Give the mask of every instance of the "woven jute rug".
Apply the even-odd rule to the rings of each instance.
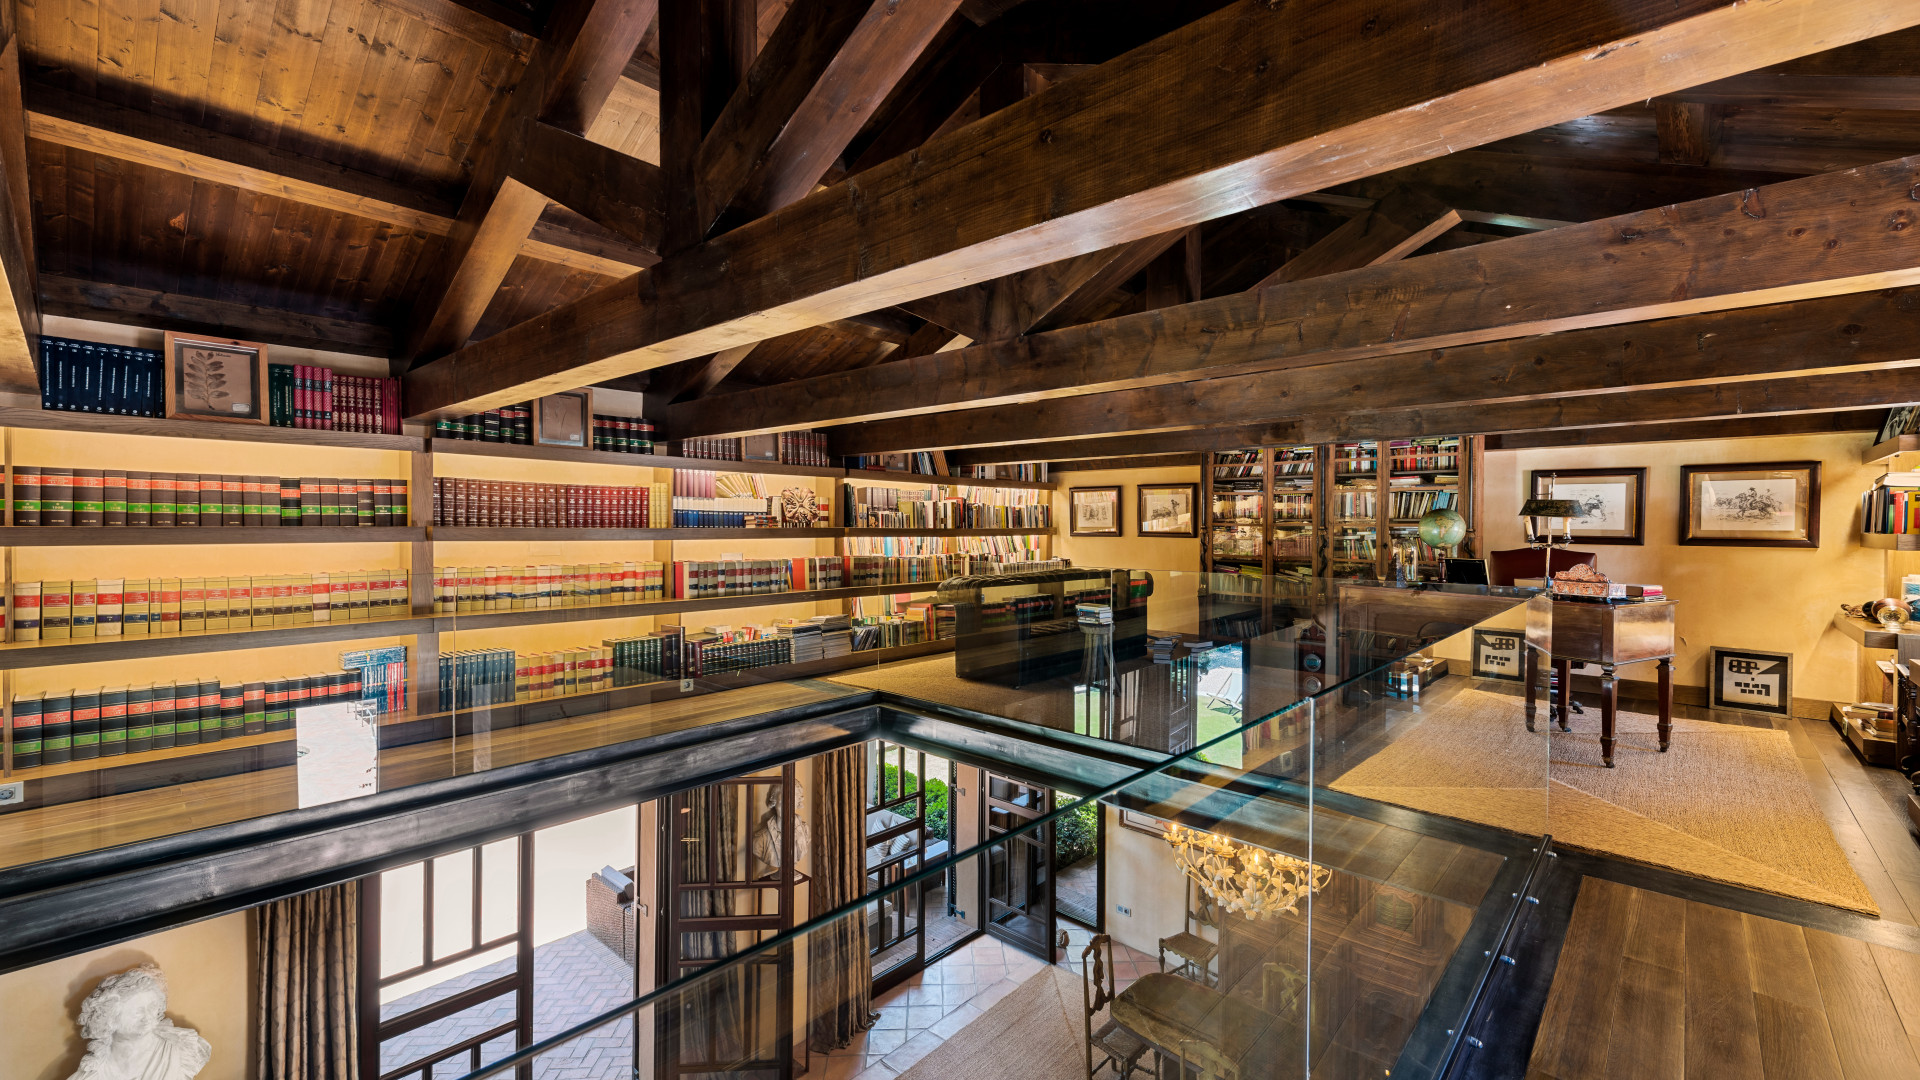
[[[957,1077],[1017,1077],[1021,1080],[1085,1080],[1085,1028],[1081,976],[1055,965],[1043,968],[902,1074],[900,1080],[952,1080]],[[1096,1027],[1107,1018],[1104,1010],[1096,1020]]]
[[[1689,875],[1876,915],[1880,912],[1827,825],[1785,731],[1675,719],[1670,751],[1659,753],[1655,716],[1628,711],[1618,714],[1615,769],[1602,767],[1597,708],[1572,716],[1572,733],[1549,732],[1543,703],[1536,733],[1525,730],[1523,704],[1517,697],[1468,689],[1423,710],[1420,724],[1331,784],[1336,791],[1532,835],[1550,833],[1557,844],[1676,870]]]

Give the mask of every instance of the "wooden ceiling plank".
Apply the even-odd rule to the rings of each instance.
[[[41,276],[42,301],[47,314],[191,332],[232,334],[270,343],[385,357],[392,348],[392,332],[382,325],[176,293],[168,293],[50,274]]]
[[[1566,428],[1486,436],[1486,451],[1507,451],[1535,448],[1611,445],[1630,443],[1711,440],[1825,433],[1878,432],[1886,415],[1885,408],[1636,425],[1589,428]]]
[[[1277,429],[1271,423],[1095,438],[1055,440],[1006,444],[988,447],[958,448],[947,452],[949,464],[955,467],[1028,461],[1056,461],[1212,450],[1264,445],[1273,441]]]
[[[1398,260],[1432,239],[1407,247],[1406,240],[1436,226],[1450,213],[1458,223],[1460,213],[1418,189],[1402,188],[1364,209],[1254,285],[1252,290]]]
[[[1712,162],[1719,126],[1719,107],[1707,103],[1662,97],[1652,102],[1656,116],[1659,160],[1664,164],[1706,166]]]
[[[528,150],[534,125],[541,122],[581,135],[601,109],[657,11],[658,0],[565,0],[549,17],[546,36],[535,49],[519,88],[475,169],[448,238],[449,246],[415,303],[416,318],[394,360],[399,368],[419,358],[438,356],[461,347],[472,334],[546,206],[545,196],[513,177],[513,167]]]
[[[1678,91],[1667,96],[1675,101],[1717,105],[1768,105],[1793,108],[1904,111],[1920,110],[1920,78],[1913,75],[1793,75],[1769,73],[1747,73]]]
[[[752,220],[789,204],[810,193],[880,103],[907,72],[959,4],[954,0],[795,0],[702,142],[696,172],[700,232],[707,233],[732,207],[735,220]]]
[[[722,351],[709,360],[702,368],[683,395],[692,398],[698,398],[707,394],[738,367],[757,346],[758,341]]]
[[[1920,211],[1910,196],[1920,165],[1915,157],[1429,255],[987,346],[727,398],[726,403],[686,405],[663,419],[684,436],[789,428],[1102,392],[1468,344],[1914,284],[1920,275]]]
[[[1603,392],[1692,380],[1724,380],[1764,374],[1912,360],[1920,326],[1920,288],[1870,292],[1674,318],[1629,326],[1603,327],[1287,369],[1281,371],[868,422],[837,428],[834,438],[845,454],[865,454],[1263,422],[1291,416],[1326,416],[1361,410],[1432,408],[1520,398]],[[776,388],[802,397],[804,383]],[[747,400],[759,392],[730,395],[727,403]],[[676,426],[679,414],[669,409],[662,422]]]
[[[616,232],[652,252],[661,249],[664,230],[664,200],[660,167],[627,155],[550,124],[537,123],[532,126],[526,153],[511,169],[513,178],[540,192],[544,196]]]
[[[414,416],[452,415],[650,368],[1024,269],[1202,221],[1682,88],[1679,81],[1729,74],[1920,22],[1920,8],[1893,8],[1872,0],[1781,0],[1775,4],[1729,6],[1716,0],[1667,0],[1622,5],[1604,0],[1499,4],[1502,35],[1481,34],[1489,11],[1435,8],[1422,0],[1391,0],[1364,10],[1347,5],[1273,8],[1260,0],[1241,0],[1143,47],[863,174],[667,260],[661,266],[409,373],[408,410]],[[1436,38],[1459,46],[1436,52]]]

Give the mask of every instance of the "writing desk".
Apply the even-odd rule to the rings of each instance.
[[[1569,730],[1567,715],[1571,689],[1570,668],[1574,661],[1601,665],[1601,746],[1605,767],[1614,768],[1615,726],[1618,703],[1617,666],[1655,660],[1658,664],[1658,732],[1660,752],[1668,751],[1671,741],[1672,659],[1675,654],[1674,602],[1669,600],[1617,603],[1556,599],[1544,608],[1529,605],[1526,637],[1525,704],[1527,729],[1535,730],[1538,653],[1547,653],[1560,679],[1561,693],[1549,722],[1557,719],[1562,731]]]

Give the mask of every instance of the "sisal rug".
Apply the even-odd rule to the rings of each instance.
[[[952,1080],[956,1077],[1017,1077],[1021,1080],[1083,1080],[1086,1074],[1082,976],[1066,969],[1048,965],[901,1074],[900,1080]],[[1096,1019],[1095,1028],[1107,1018],[1104,1010]]]
[[[1336,791],[1532,835],[1551,833],[1556,844],[1663,867],[1707,879],[1877,915],[1879,910],[1830,830],[1784,731],[1674,719],[1671,750],[1659,753],[1655,716],[1623,711],[1618,715],[1614,770],[1602,767],[1597,708],[1572,716],[1572,732],[1548,734],[1543,704],[1537,733],[1525,731],[1523,702],[1517,697],[1469,689],[1423,711],[1419,725],[1329,785]]]

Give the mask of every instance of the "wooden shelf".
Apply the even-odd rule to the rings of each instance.
[[[426,529],[418,527],[112,527],[0,526],[0,547],[99,546],[169,546],[191,544],[409,543],[426,540]]]
[[[225,441],[289,444],[304,446],[369,449],[415,452],[423,450],[426,440],[416,436],[353,433],[340,431],[279,427],[268,425],[163,419],[61,411],[0,407],[0,427],[28,428]]]
[[[433,526],[430,535],[433,540],[446,542],[573,541],[628,541],[724,539],[804,539],[835,538],[845,534],[845,530],[834,528],[785,529],[761,528],[676,528],[654,529],[483,527]]]
[[[641,454],[560,447],[445,439],[433,439],[428,442],[427,450],[442,454],[555,461],[577,463],[623,465],[632,467],[666,469],[697,469],[707,471],[773,475],[798,475],[837,478],[847,474],[844,468],[796,465],[778,462],[717,460],[688,458],[661,454]]]
[[[1889,650],[1897,648],[1899,634],[1885,630],[1879,624],[1850,616],[1843,610],[1836,610],[1833,625],[1863,647]]]
[[[417,634],[435,629],[432,617],[408,617],[316,623],[287,627],[265,627],[162,634],[29,641],[0,644],[0,670],[17,670],[139,658],[186,655],[301,644]]]
[[[1861,546],[1871,549],[1907,551],[1920,551],[1920,534],[1861,533],[1860,538]]]
[[[850,480],[864,479],[894,483],[924,486],[942,485],[963,487],[1019,489],[1057,491],[1057,483],[1050,481],[1029,481],[1009,479],[984,479],[933,474],[922,474],[863,469],[845,469],[840,473]]]
[[[1920,452],[1920,434],[1905,434],[1872,446],[1863,452],[1863,464],[1871,465],[1885,462],[1900,453]]]
[[[851,537],[973,537],[1050,535],[1055,531],[1051,528],[958,529],[910,529],[858,528],[851,527],[840,530],[840,534]]]

